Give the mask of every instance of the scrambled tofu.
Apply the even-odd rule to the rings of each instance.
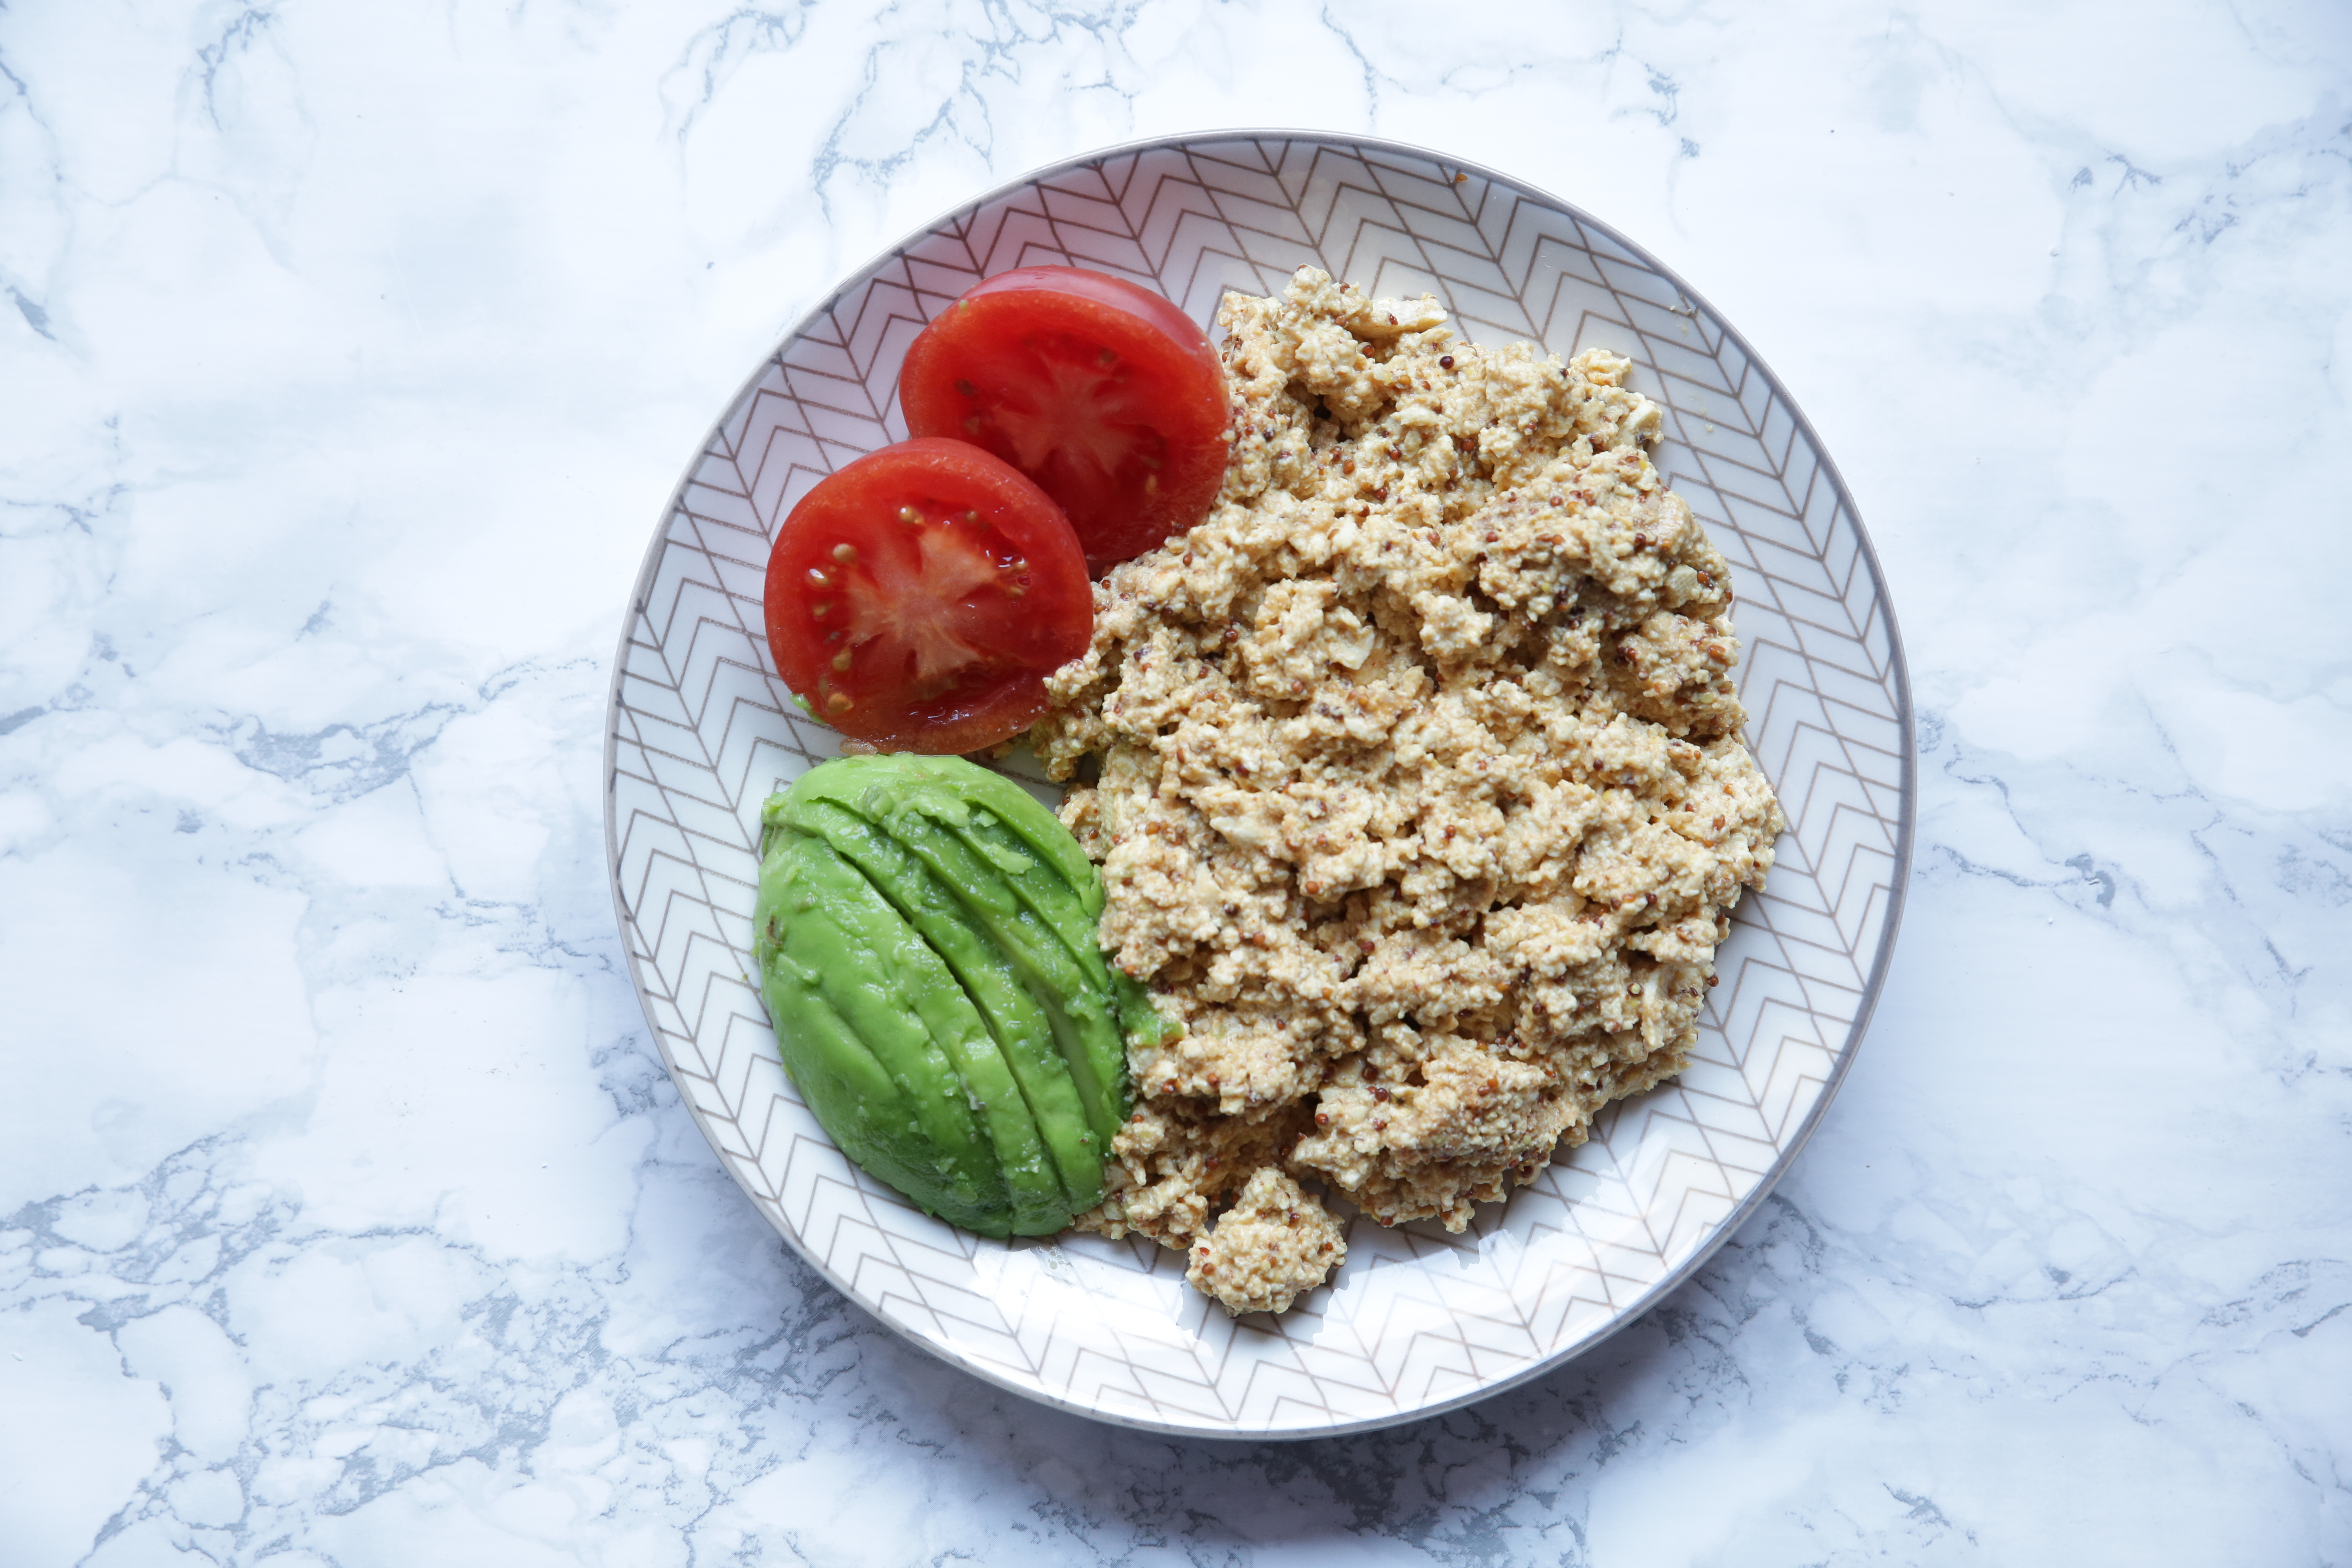
[[[1278,1166],[1262,1164],[1248,1180],[1238,1199],[1193,1247],[1187,1280],[1234,1311],[1286,1311],[1297,1295],[1320,1284],[1346,1250],[1342,1226]]]
[[[1433,301],[1374,301],[1308,268],[1276,299],[1228,298],[1219,316],[1235,423],[1225,487],[1206,520],[1097,584],[1093,645],[1047,683],[1057,706],[1031,736],[1050,774],[1079,778],[1061,814],[1104,871],[1103,942],[1181,1032],[1130,1057],[1137,1110],[1114,1146],[1109,1194],[1079,1226],[1191,1251],[1190,1279],[1234,1311],[1282,1310],[1345,1257],[1340,1226],[1297,1180],[1313,1181],[1384,1224],[1435,1218],[1453,1230],[1585,1135],[1597,1110],[1682,1068],[1732,906],[1769,871],[1781,812],[1741,741],[1727,565],[1649,461],[1660,411],[1623,384],[1629,362],[1594,350],[1564,363],[1521,343],[1487,351],[1454,340]]]

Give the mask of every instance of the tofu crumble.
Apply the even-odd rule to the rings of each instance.
[[[1284,1310],[1345,1258],[1344,1231],[1307,1182],[1387,1225],[1433,1218],[1453,1231],[1587,1135],[1595,1113],[1683,1068],[1732,907],[1768,873],[1782,814],[1741,740],[1728,567],[1651,463],[1661,412],[1624,384],[1630,362],[1596,349],[1564,363],[1522,343],[1487,350],[1455,340],[1434,300],[1378,301],[1307,268],[1276,299],[1228,296],[1218,316],[1234,423],[1224,488],[1204,521],[1097,583],[1092,646],[1047,681],[1055,706],[1030,737],[1050,776],[1077,782],[1060,814],[1104,874],[1103,944],[1181,1033],[1129,1053],[1136,1110],[1113,1145],[1108,1196],[1076,1224],[1114,1238],[1136,1231],[1191,1255],[1190,1279],[1233,1311]]]

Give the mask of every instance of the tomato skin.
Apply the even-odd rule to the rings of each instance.
[[[898,396],[911,433],[971,441],[1021,469],[1054,497],[1070,517],[1094,574],[1152,548],[1204,516],[1222,483],[1228,453],[1228,410],[1221,364],[1204,332],[1170,301],[1125,280],[1075,268],[1033,266],[984,279],[934,318],[911,346],[902,367]]]
[[[1086,651],[1092,633],[1092,596],[1076,536],[1052,499],[1012,467],[963,442],[918,437],[860,458],[819,482],[793,509],[777,531],[765,576],[762,615],[779,674],[812,711],[845,736],[882,750],[945,753],[974,751],[1021,732],[1048,706],[1042,678]]]

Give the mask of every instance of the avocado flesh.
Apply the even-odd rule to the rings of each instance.
[[[1129,975],[1108,963],[1097,941],[1098,911],[1090,914],[1076,892],[1051,868],[1025,853],[1032,847],[987,813],[974,811],[951,829],[1006,877],[1023,903],[1048,925],[1092,981],[1111,997],[1120,1036],[1148,1047],[1163,1043],[1169,1027],[1150,1002],[1149,993]],[[1116,1064],[1124,1083],[1125,1058],[1121,1051]]]
[[[1139,985],[1107,963],[1095,937],[1103,898],[1099,878],[1073,837],[1021,784],[961,759],[900,755],[846,758],[819,765],[766,803],[754,945],[781,1040],[787,1033],[786,1009],[814,997],[824,1005],[793,1036],[786,1064],[852,1051],[832,1068],[825,1126],[843,1147],[875,1145],[898,1174],[885,1176],[928,1210],[987,1235],[1051,1233],[1101,1200],[1106,1153],[1130,1105],[1124,1037],[1158,1044],[1169,1033]],[[845,1089],[860,1061],[891,1079],[895,1095]],[[816,980],[789,985],[779,964]]]
[[[966,914],[962,904],[908,848],[881,828],[803,784],[824,771],[814,770],[767,807],[773,823],[821,838],[859,870],[943,960],[985,1019],[1050,1154],[1073,1214],[1093,1206],[1101,1197],[1107,1141],[1097,1132],[1055,1037],[1053,1023],[1005,954],[995,948]]]
[[[898,754],[845,758],[824,768],[824,778],[817,785],[826,797],[855,807],[857,802],[877,789],[895,803],[908,798],[957,799],[993,818],[1054,870],[1077,900],[1087,917],[1086,941],[1090,945],[1106,901],[1098,874],[1071,833],[1033,795],[1015,781],[960,759]]]
[[[1100,1147],[1107,1149],[1128,1114],[1124,1051],[1108,986],[1093,982],[1050,927],[1032,910],[990,861],[932,816],[940,806],[913,799],[896,805],[884,826],[952,891],[969,917],[1010,960],[1027,989],[1043,1007]]]
[[[1099,1144],[1106,1149],[1128,1116],[1129,1103],[1122,1026],[1136,1012],[1139,987],[1115,988],[1095,940],[1096,921],[1066,877],[1061,853],[1047,855],[1005,822],[1002,810],[1052,830],[1039,835],[1066,848],[1085,870],[1081,887],[1100,900],[1099,881],[1067,832],[1018,784],[959,759],[857,758],[858,767],[819,770],[795,784],[793,794],[830,800],[865,818],[912,850],[1016,968],[1024,984],[1045,1012]],[[1145,1002],[1152,1043],[1158,1043],[1158,1021]]]
[[[904,1191],[928,1211],[969,1228],[1002,1235],[1012,1209],[994,1148],[979,1126],[956,1068],[910,997],[908,964],[920,942],[856,871],[820,840],[787,834],[775,847],[762,873],[763,888],[773,885],[772,913],[786,956],[817,977],[817,991],[829,1010],[889,1077],[898,1099],[887,1113],[877,1107],[859,1118],[868,1123],[912,1115],[918,1136],[930,1150],[924,1184]]]
[[[820,839],[786,828],[779,830],[801,840],[797,853],[824,858],[841,884],[830,911],[852,942],[882,957],[897,980],[894,995],[940,1053],[923,1061],[940,1093],[966,1103],[984,1132],[1009,1209],[1011,1234],[1047,1235],[1065,1227],[1074,1214],[1023,1094],[987,1024],[943,960],[859,870]]]
[[[783,1064],[811,1110],[845,1156],[868,1173],[910,1197],[940,1189],[943,1178],[936,1147],[924,1133],[913,1107],[856,1034],[824,997],[818,973],[779,945],[763,966],[762,991],[773,1018]],[[1005,1231],[986,1214],[973,1211],[967,1216],[925,1202],[924,1206],[945,1219],[999,1237]]]
[[[1110,969],[1096,942],[1096,921],[1086,913],[1076,893],[1054,868],[1034,855],[1028,845],[987,811],[950,811],[931,809],[925,812],[938,826],[958,838],[1006,882],[1020,903],[1045,923],[1082,972],[1088,985],[1108,994],[1111,986]]]
[[[1049,924],[1080,964],[1111,994],[1121,1036],[1147,1046],[1164,1044],[1174,1033],[1139,983],[1104,961],[1097,931],[1106,899],[1098,875],[1073,837],[1028,791],[1009,778],[956,759],[903,756],[850,758],[825,766],[822,795],[857,810],[860,803],[879,811],[877,801],[929,803],[933,816],[960,834],[1012,881],[1024,902]],[[938,808],[949,799],[979,808],[955,814]],[[1124,1051],[1118,1059],[1124,1083]]]

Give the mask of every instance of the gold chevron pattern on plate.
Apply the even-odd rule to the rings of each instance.
[[[1463,1404],[1554,1366],[1633,1319],[1705,1261],[1795,1156],[1855,1051],[1889,958],[1908,867],[1915,800],[1908,684],[1883,580],[1851,499],[1787,394],[1734,331],[1656,260],[1575,208],[1490,173],[1399,145],[1297,133],[1223,132],[1117,148],[1006,185],[912,237],[845,283],[778,346],[721,418],[674,495],[646,556],[620,645],[608,716],[607,819],[610,868],[631,972],[665,1060],[694,1118],[759,1210],[828,1279],[919,1345],[997,1384],[1068,1409],[1147,1428],[1203,1435],[1304,1436],[1374,1427]],[[1461,1234],[1354,1221],[1346,1268],[1287,1315],[1232,1320],[1182,1283],[1183,1258],[1139,1239],[990,1243],[929,1218],[847,1163],[814,1122],[782,1070],[749,959],[758,810],[767,793],[833,751],[829,731],[801,718],[776,678],[761,630],[761,585],[772,528],[813,483],[847,460],[906,435],[894,398],[900,357],[929,317],[985,275],[1045,262],[1084,265],[1148,284],[1206,324],[1226,289],[1271,293],[1306,262],[1381,296],[1436,293],[1470,339],[1624,353],[1667,422],[1656,462],[1735,566],[1748,740],[1790,818],[1768,886],[1741,903],[1694,1061],[1679,1079],[1604,1113],[1591,1139]]]

